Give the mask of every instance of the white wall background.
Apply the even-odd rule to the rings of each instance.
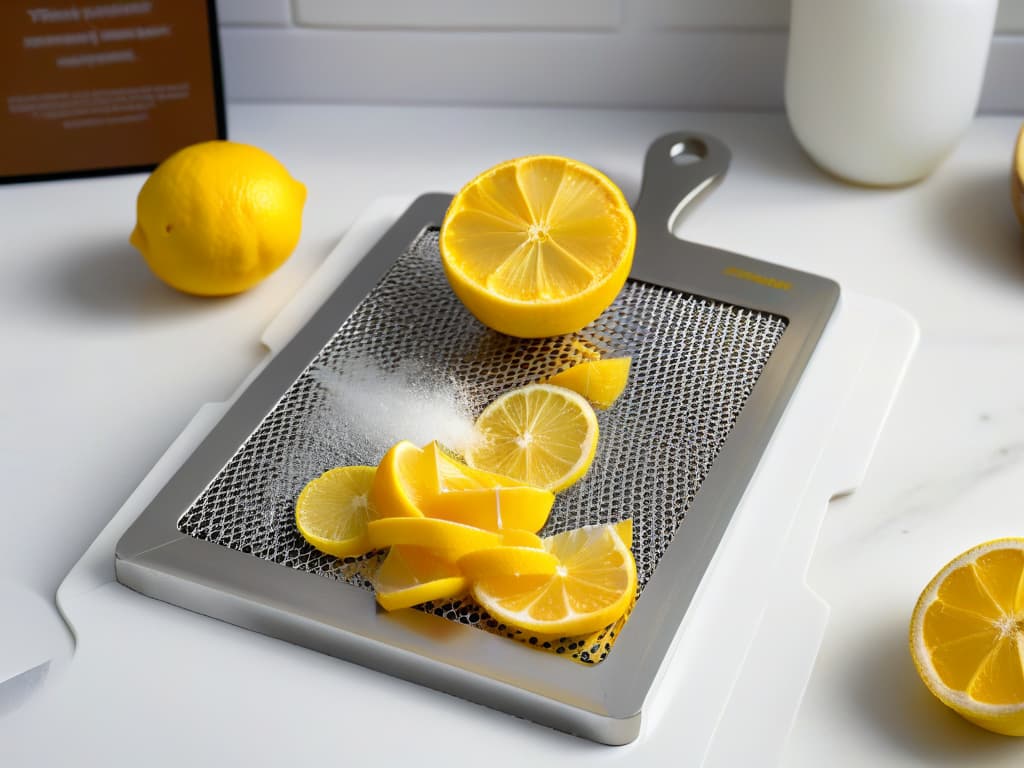
[[[228,100],[326,101],[384,103],[529,104],[736,109],[781,109],[790,0],[218,0],[225,85]],[[1024,110],[1024,0],[1001,0],[980,110],[991,112]]]

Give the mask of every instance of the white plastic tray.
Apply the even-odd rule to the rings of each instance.
[[[416,760],[421,763],[522,765],[532,760],[590,766],[595,760],[627,763],[724,766],[777,764],[809,677],[828,616],[828,607],[806,587],[804,576],[829,499],[859,485],[917,339],[916,323],[900,309],[878,301],[845,292],[676,637],[674,649],[651,696],[640,739],[625,748],[604,747],[138,595],[114,581],[113,554],[117,539],[226,409],[227,403],[205,405],[68,575],[58,591],[58,606],[74,633],[76,645],[70,663],[55,672],[17,717],[42,733],[51,716],[72,725],[61,732],[66,745],[116,744],[118,754],[137,754],[152,765],[211,764],[227,758],[263,764],[323,760]],[[411,201],[406,197],[375,202],[356,222],[316,274],[267,329],[263,339],[271,352],[278,351]]]

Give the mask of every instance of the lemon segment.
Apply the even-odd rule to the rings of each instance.
[[[393,611],[430,601],[453,598],[468,591],[468,581],[454,564],[426,550],[415,547],[394,546],[389,552],[374,577],[374,584],[377,602],[386,610]]]
[[[633,542],[633,530],[632,517],[613,524],[613,528],[627,549],[632,550]]]
[[[535,549],[543,549],[543,540],[536,533],[522,529],[510,528],[501,531],[502,539],[502,546],[517,547],[527,547]]]
[[[544,549],[522,546],[500,546],[475,550],[462,556],[457,563],[463,574],[470,579],[475,581],[489,578],[507,576],[550,576],[554,575],[560,563],[557,557]]]
[[[635,561],[620,532],[631,525],[630,520],[616,525],[586,526],[544,539],[544,549],[558,560],[554,573],[516,575],[505,572],[479,578],[472,586],[472,595],[490,615],[500,621],[540,636],[570,636],[599,630],[615,621],[625,613],[636,593],[637,581]]]
[[[297,529],[305,540],[319,550],[337,557],[360,556],[372,548],[367,535],[367,523],[374,515],[374,509],[369,497],[376,468],[365,466],[347,466],[329,470],[306,484],[296,500],[295,517]]]
[[[571,485],[584,475],[592,463],[597,447],[599,428],[594,410],[581,395],[568,389],[547,384],[534,384],[504,394],[487,406],[475,423],[481,439],[466,450],[465,459],[469,466],[510,477],[528,485],[557,492]]]
[[[430,486],[431,492],[440,493],[468,490],[491,489],[505,487],[515,487],[523,485],[520,481],[494,473],[475,469],[447,454],[435,440],[424,449],[436,473],[435,483]]]
[[[379,517],[424,517],[421,508],[430,492],[433,470],[429,458],[424,451],[409,441],[399,441],[387,452],[380,463],[373,483],[371,496]]]
[[[216,296],[240,293],[257,284],[278,268],[294,250],[299,240],[306,189],[272,155],[257,147],[229,141],[211,141],[188,146],[165,159],[146,180],[137,197],[137,223],[129,239],[157,277],[178,290],[195,295]]]
[[[567,388],[579,393],[597,408],[605,409],[611,406],[623,392],[627,384],[631,366],[631,357],[624,357],[587,361],[576,365],[548,378],[546,383]]]
[[[478,175],[454,197],[442,223],[439,243],[444,270],[455,294],[482,323],[505,334],[527,338],[558,335],[577,331],[598,317],[621,290],[631,267],[636,237],[635,219],[620,189],[603,174],[584,163],[557,156],[530,156],[504,162]]]
[[[910,623],[910,650],[917,669],[928,688],[942,702],[969,720],[985,728],[1002,734],[1024,736],[1024,537],[990,541],[965,552],[946,565],[925,588],[915,607]]]
[[[523,485],[513,487],[474,489],[442,493],[431,499],[424,507],[425,516],[440,518],[491,531],[499,531],[509,528],[537,532],[546,524],[554,501],[554,494],[548,491]]]
[[[519,528],[534,532],[540,530],[546,522],[554,501],[554,495],[549,491],[525,485],[522,481],[470,467],[447,455],[435,441],[421,450],[407,440],[394,445],[382,459],[373,489],[374,503],[380,517],[434,517],[493,531],[509,528]]]
[[[390,517],[371,521],[367,526],[368,539],[374,548],[401,546],[412,546],[431,550],[438,558],[454,563],[460,557],[476,549],[497,546],[502,543],[502,536],[497,533],[445,520],[432,518]]]

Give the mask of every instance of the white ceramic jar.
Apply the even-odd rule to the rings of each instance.
[[[990,46],[998,0],[792,0],[790,34],[785,85],[786,110],[793,132],[810,157],[825,170],[846,180],[869,185],[900,185],[915,182],[928,175],[954,149],[976,112]]]

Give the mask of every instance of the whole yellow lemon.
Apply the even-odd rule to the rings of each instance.
[[[290,256],[299,241],[306,187],[290,175],[286,168],[269,153],[254,146],[228,141],[212,141],[191,145],[171,155],[154,170],[144,184],[137,197],[137,222],[129,240],[141,253],[152,271],[163,281],[181,291],[196,295],[213,296],[235,294],[251,288],[272,273]]]

